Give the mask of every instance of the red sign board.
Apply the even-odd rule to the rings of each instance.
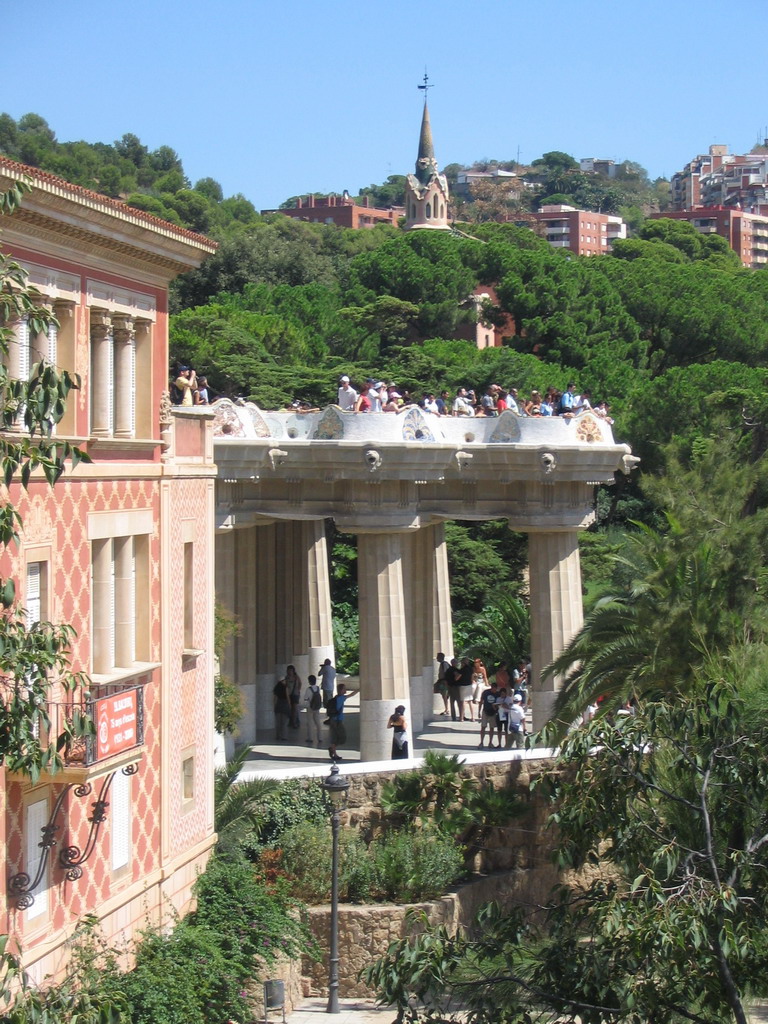
[[[137,690],[133,689],[96,701],[95,717],[97,736],[97,760],[119,753],[137,745]]]

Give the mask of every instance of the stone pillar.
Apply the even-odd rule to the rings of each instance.
[[[309,650],[310,646],[309,623],[309,564],[314,537],[314,531],[311,523],[303,521],[290,522],[291,550],[291,560],[290,569],[293,628],[290,647],[291,655],[290,661],[294,666],[305,687],[309,670]]]
[[[215,538],[215,592],[218,601],[231,613],[236,614],[237,608],[235,562],[235,532],[231,529],[217,531]],[[220,666],[221,673],[236,681],[236,648],[234,640],[230,640],[223,654]]]
[[[241,630],[235,641],[236,647],[237,681],[243,700],[243,711],[239,731],[239,742],[252,743],[256,742],[256,672],[257,626],[256,606],[257,598],[256,545],[256,527],[234,530],[234,563],[236,590],[236,612]]]
[[[309,672],[317,675],[319,665],[328,657],[335,663],[333,637],[328,554],[324,520],[314,520],[301,524],[306,535],[307,570],[309,650]]]
[[[92,671],[96,674],[104,674],[114,671],[114,644],[112,632],[113,572],[113,552],[111,538],[92,541]]]
[[[134,436],[135,429],[134,418],[134,395],[136,390],[135,371],[135,337],[131,318],[123,316],[114,316],[113,322],[114,364],[114,437],[129,438]]]
[[[278,678],[284,676],[287,666],[293,659],[293,617],[294,609],[292,597],[292,571],[293,559],[292,526],[291,521],[279,521],[274,525],[275,555],[275,673]]]
[[[272,522],[264,525],[258,525],[255,530],[255,563],[252,568],[255,577],[256,599],[256,619],[255,628],[256,640],[255,671],[255,730],[274,729],[273,689],[278,677],[275,672],[276,654],[276,527]]]
[[[450,582],[444,524],[440,522],[431,527],[433,560],[433,597],[432,604],[433,614],[431,664],[425,667],[425,675],[429,676],[432,685],[437,677],[436,654],[441,651],[450,662],[453,655],[452,617],[450,595]],[[425,717],[430,720],[443,711],[442,698],[434,694],[431,685],[425,695]]]
[[[407,535],[407,556],[403,565],[404,597],[406,616],[411,708],[411,724],[413,732],[422,731],[426,711],[431,709],[431,695],[428,702],[425,692],[425,666],[432,656],[430,650],[432,643],[433,617],[433,587],[434,565],[431,531],[430,527],[423,527]],[[432,681],[428,684],[430,693]]]
[[[560,678],[550,677],[542,685],[540,678],[542,670],[558,656],[583,624],[581,577],[577,530],[549,533],[529,533],[529,542],[533,727],[538,732],[550,718],[557,691],[562,683]]]
[[[405,705],[407,718],[412,727],[409,694],[409,682],[402,564],[403,540],[401,532],[385,533],[360,533],[358,539],[358,574],[360,629],[360,733],[361,759],[365,761],[389,760],[391,751],[391,734],[385,725],[397,704]]]
[[[91,369],[89,385],[91,400],[91,434],[95,436],[110,436],[112,431],[112,345],[111,322],[109,318],[103,311],[91,310]]]

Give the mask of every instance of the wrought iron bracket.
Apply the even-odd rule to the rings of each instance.
[[[78,784],[70,783],[64,785],[57,798],[49,821],[41,830],[41,841],[38,845],[43,852],[33,879],[25,872],[20,872],[10,877],[8,883],[9,898],[15,900],[18,910],[26,910],[34,904],[34,891],[44,876],[52,852],[57,843],[56,833],[60,830],[59,818],[65,797],[72,789],[77,797],[84,799],[92,794],[93,788],[89,781]],[[90,830],[84,851],[74,844],[59,851],[58,865],[65,870],[67,880],[74,881],[83,876],[82,865],[86,863],[94,851],[102,825],[106,821],[109,804],[107,798],[115,772],[111,772],[101,780],[97,798],[92,802],[92,810],[89,818]],[[138,764],[134,762],[120,769],[125,776],[133,776],[138,770]]]

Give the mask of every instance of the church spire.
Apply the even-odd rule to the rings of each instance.
[[[419,146],[416,167],[416,175],[424,184],[432,171],[437,169],[434,153],[434,148],[426,94],[425,99],[419,141]]]
[[[418,88],[424,91],[424,105],[420,133],[418,154],[414,174],[408,175],[406,181],[406,215],[405,230],[428,229],[448,230],[448,185],[445,176],[439,173],[437,162],[435,158],[431,126],[427,101],[427,90],[432,87],[425,70],[424,81]]]

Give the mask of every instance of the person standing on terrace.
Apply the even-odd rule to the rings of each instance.
[[[340,385],[338,389],[338,396],[337,405],[344,411],[353,411],[358,397],[357,393],[350,383],[350,379],[347,375],[343,375],[340,379]]]

